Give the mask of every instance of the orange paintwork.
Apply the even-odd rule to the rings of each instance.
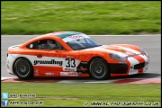
[[[66,58],[71,58],[77,59],[84,62],[90,62],[91,59],[95,57],[100,57],[104,59],[107,63],[120,64],[120,61],[114,59],[109,57],[108,54],[109,54],[108,50],[106,53],[104,50],[95,50],[92,48],[93,49],[81,50],[74,50],[69,46],[60,38],[58,36],[54,36],[49,33],[35,38],[28,41],[18,47],[14,48],[12,47],[8,48],[8,53],[11,54],[28,55],[36,57],[38,54],[42,54],[43,57],[49,57]],[[52,39],[60,43],[65,49],[66,50],[48,50],[30,49],[26,48],[27,44],[28,46],[29,44],[39,40],[43,40],[46,39]],[[39,70],[39,75],[35,73],[34,74],[35,77],[40,77],[45,76],[44,73],[45,71],[48,72],[48,70],[56,75],[54,76],[60,76],[60,72],[63,72],[63,69],[60,67],[56,67],[55,66],[54,71],[50,71],[54,68],[50,66],[41,67],[43,66],[33,66],[34,70],[34,71]],[[114,45],[109,45],[108,47],[106,46],[105,45],[105,50],[107,49],[112,50],[117,52],[121,52],[126,55],[127,51],[120,48],[118,48],[114,47]],[[130,68],[131,66],[130,61],[126,60],[125,64],[129,65],[128,66],[128,69],[126,73],[122,74],[117,74],[113,73],[109,74],[113,77],[116,76],[122,76],[129,75]],[[115,46],[119,46],[133,49],[140,52],[139,47],[133,45],[125,44],[114,44],[116,45]],[[142,57],[138,56],[135,56],[134,59],[136,59],[141,63],[145,62],[145,61]],[[82,77],[89,77],[89,75],[88,73],[84,73],[83,72]],[[139,68],[138,73],[142,73],[144,69],[140,69]]]

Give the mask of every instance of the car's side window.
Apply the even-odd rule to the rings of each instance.
[[[41,40],[37,42],[37,49],[45,49],[45,50],[49,49],[49,47],[47,43],[47,40]]]
[[[48,39],[44,40],[40,40],[32,43],[27,46],[27,48],[32,49],[36,49],[49,50],[64,50],[64,47],[59,43],[54,40]]]
[[[27,44],[27,48],[32,49],[37,49],[37,42],[33,42],[35,43],[32,43],[28,45]]]

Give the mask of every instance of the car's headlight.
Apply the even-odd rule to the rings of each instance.
[[[141,53],[148,56],[147,52],[141,48],[140,49]]]
[[[116,60],[121,61],[126,61],[126,58],[120,56],[116,54],[111,54],[113,53],[109,54],[110,57]]]

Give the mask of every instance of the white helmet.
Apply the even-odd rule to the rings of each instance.
[[[47,44],[51,47],[49,48],[53,48],[52,49],[56,47],[56,43],[55,42],[51,40],[47,40]]]

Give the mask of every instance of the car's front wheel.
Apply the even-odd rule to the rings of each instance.
[[[13,69],[14,69],[14,73],[21,79],[31,79],[33,76],[33,69],[31,63],[26,59],[24,58],[20,58],[15,61]]]
[[[107,71],[109,71],[107,63],[104,59],[100,58],[95,58],[95,60],[94,58],[90,64],[89,68],[90,76],[95,79],[100,80],[107,79],[109,76],[109,72]]]

